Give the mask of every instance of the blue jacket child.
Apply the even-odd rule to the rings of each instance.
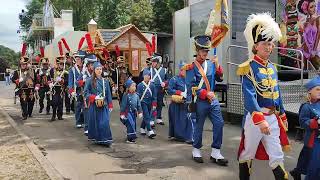
[[[143,120],[140,127],[140,132],[142,135],[146,135],[146,133],[145,129],[147,129],[149,139],[150,138],[157,136],[151,128],[151,123],[152,115],[156,117],[157,110],[156,112],[157,102],[157,97],[156,88],[154,84],[150,81],[151,72],[149,70],[145,69],[143,72],[143,76],[144,80],[140,83],[139,83],[137,88],[137,92],[139,96],[143,112]]]
[[[142,117],[142,110],[140,102],[140,98],[136,92],[136,85],[133,80],[129,79],[128,79],[125,84],[127,91],[123,96],[120,107],[120,117],[121,121],[127,128],[127,142],[132,143],[134,143],[136,138],[137,138],[136,133],[136,120],[137,114],[141,119]]]
[[[319,121],[320,113],[320,76],[314,78],[308,82],[305,86],[308,91],[308,98],[309,102],[302,104],[299,111],[299,122],[301,127],[305,129],[304,145],[300,153],[297,164],[296,168],[290,172],[294,179],[297,180],[301,179],[301,174],[307,175],[306,176],[305,180],[320,180],[320,147],[319,127],[320,119]]]

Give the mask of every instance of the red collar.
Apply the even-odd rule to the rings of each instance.
[[[255,54],[254,59],[258,64],[259,64],[263,66],[266,66],[268,63],[269,62],[262,59],[262,58],[256,55]]]

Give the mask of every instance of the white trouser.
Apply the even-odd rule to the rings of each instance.
[[[278,121],[275,115],[273,114],[269,116],[264,116],[266,120],[269,124],[270,130],[270,135],[268,135],[262,134],[258,125],[254,125],[251,115],[248,113],[246,117],[246,120],[244,126],[244,133],[245,137],[244,144],[244,149],[241,153],[239,159],[240,162],[250,160],[255,158],[255,155],[260,141],[262,142],[266,151],[269,156],[269,166],[273,168],[277,167],[278,165],[282,165],[284,160],[284,156],[280,142],[279,136],[280,134],[280,130],[278,125]]]

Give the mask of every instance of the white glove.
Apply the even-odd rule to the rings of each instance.
[[[77,96],[76,95],[76,92],[72,92],[71,95],[73,97]]]
[[[320,119],[317,120],[317,121],[320,126]]]
[[[99,95],[94,98],[96,99],[100,99],[101,97]]]
[[[56,77],[56,81],[59,82],[61,81],[61,77],[57,76],[59,77]]]
[[[23,78],[21,78],[20,77],[19,82],[22,82],[23,80]]]
[[[50,83],[49,86],[51,88],[55,85],[52,83]]]
[[[102,73],[105,75],[103,76],[107,76],[108,75],[107,72]]]
[[[152,106],[152,110],[156,110],[156,106]]]
[[[87,77],[86,75],[83,75],[83,81],[85,81]]]
[[[139,119],[142,119],[143,115],[144,114],[140,113],[138,115]]]
[[[120,115],[121,120],[122,119],[125,119],[125,115]]]
[[[40,71],[39,75],[42,75],[43,73],[44,72]]]
[[[163,81],[161,84],[161,87],[165,87],[165,83]]]
[[[35,87],[35,91],[38,91],[39,89],[39,87]]]
[[[113,110],[113,108],[109,108],[109,112],[112,112]]]
[[[187,96],[187,92],[185,91],[181,93],[181,97],[182,95],[185,99]]]

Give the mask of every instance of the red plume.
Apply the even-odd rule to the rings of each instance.
[[[85,38],[86,37],[82,37],[79,42],[78,47],[78,52],[80,50],[84,42]]]
[[[116,45],[115,48],[117,57],[119,57],[121,55],[120,50],[118,45]]]
[[[25,56],[26,55],[27,45],[28,44],[24,43],[23,44],[21,52],[21,56]]]
[[[44,57],[44,47],[40,47],[40,51],[41,57]]]
[[[102,49],[103,51],[104,56],[107,60],[110,56],[110,55],[107,49],[105,48]]]
[[[152,52],[153,54],[152,49],[152,48],[149,42],[148,43],[147,41],[146,46],[148,53],[149,56],[152,56]]]
[[[88,46],[89,51],[93,52],[94,50],[93,44],[92,41],[90,34],[91,33],[87,33],[86,35],[85,33],[85,36]]]
[[[60,40],[58,43],[58,45],[60,56],[63,56],[63,50],[62,45]]]
[[[41,57],[37,55],[35,58],[36,62],[39,63],[41,58]]]
[[[155,37],[153,34],[152,39],[152,52],[155,52],[156,50],[156,44]]]
[[[70,49],[65,39],[66,38],[63,38],[61,39],[64,45],[68,52],[70,52]]]

